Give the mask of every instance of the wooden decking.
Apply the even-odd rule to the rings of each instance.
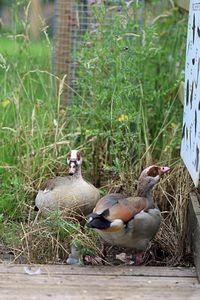
[[[200,285],[197,280],[196,276],[196,272],[194,268],[147,267],[121,266],[122,267],[110,266],[95,267],[91,266],[83,267],[73,267],[65,265],[47,265],[34,267],[34,269],[40,267],[42,273],[38,275],[28,275],[24,270],[24,265],[16,265],[0,264],[0,299],[5,300],[44,300],[48,299],[61,300],[83,300],[81,299],[94,300],[99,299],[104,300],[141,299],[145,300],[166,299],[168,300],[175,299],[193,300],[200,299]]]

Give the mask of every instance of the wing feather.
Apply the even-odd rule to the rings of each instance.
[[[137,214],[143,210],[146,210],[148,207],[148,203],[146,198],[140,197],[127,197],[123,195],[119,194],[109,194],[100,199],[93,211],[95,213],[100,214],[98,215],[103,214],[104,218],[112,222],[112,221],[116,219],[120,219],[126,222],[133,218]]]

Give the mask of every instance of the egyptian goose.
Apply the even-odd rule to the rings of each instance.
[[[47,181],[39,191],[36,197],[35,201],[35,205],[44,216],[48,215],[50,211],[57,208],[64,209],[69,209],[69,214],[73,213],[79,213],[84,215],[84,216],[88,215],[96,204],[100,197],[100,193],[94,186],[83,179],[81,172],[81,168],[82,160],[81,156],[80,151],[76,150],[72,150],[69,155],[67,160],[69,168],[68,172],[68,176],[63,177],[59,176],[51,179]]]
[[[136,255],[135,260],[135,264],[138,265],[143,262],[143,254],[149,243],[155,236],[159,229],[161,221],[161,211],[155,206],[152,195],[152,190],[156,183],[158,183],[162,175],[170,171],[170,167],[161,167],[154,165],[143,170],[139,178],[136,196],[132,197],[127,197],[120,194],[109,194],[100,199],[93,211],[88,217],[88,226],[94,228],[105,242],[109,244],[133,249]]]

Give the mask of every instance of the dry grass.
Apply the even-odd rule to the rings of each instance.
[[[147,261],[152,264],[161,264],[177,266],[178,265],[186,265],[192,262],[188,238],[188,213],[189,193],[191,192],[193,184],[189,175],[186,169],[181,162],[175,166],[172,171],[159,185],[155,192],[155,198],[162,212],[163,220],[159,231],[150,248],[150,254],[152,255],[147,254]]]
[[[75,241],[81,255],[100,253],[101,252],[99,240],[95,232],[86,228],[83,231],[79,223],[73,217],[69,218],[69,211],[58,212],[57,210],[44,220],[34,211],[32,205],[25,209],[29,210],[27,222],[16,224],[4,224],[4,233],[6,236],[12,227],[12,237],[10,238],[11,244],[4,245],[0,245],[1,252],[4,253],[4,259],[6,253],[12,253],[11,259],[17,262],[40,263],[61,263],[65,262],[70,250],[71,241]],[[187,219],[189,192],[191,191],[192,184],[188,172],[180,161],[172,170],[170,174],[164,177],[160,183],[155,189],[154,194],[155,200],[162,212],[163,220],[160,230],[146,252],[145,257],[145,263],[148,265],[187,265],[192,262],[187,237]],[[110,191],[117,191],[122,190],[123,182],[126,176],[122,176],[117,180],[113,180],[107,184]],[[123,189],[123,193],[131,194],[136,185],[136,174],[131,174],[130,178]],[[134,182],[133,187],[130,182]],[[14,235],[19,238],[14,239]],[[7,242],[10,240],[6,237]]]
[[[134,193],[137,185],[137,179],[142,168],[153,159],[161,164],[163,154],[166,160],[171,161],[179,155],[181,131],[181,108],[177,99],[177,90],[184,63],[186,24],[186,17],[171,9],[170,13],[154,20],[157,26],[147,26],[142,35],[143,48],[139,39],[136,47],[137,39],[126,39],[121,31],[120,18],[116,24],[118,35],[122,37],[117,41],[115,33],[113,40],[115,47],[110,48],[110,37],[105,34],[105,41],[97,39],[94,44],[95,48],[87,48],[80,53],[85,66],[89,60],[92,69],[79,68],[83,73],[81,83],[82,89],[79,94],[75,92],[77,103],[82,103],[80,107],[62,108],[60,103],[64,80],[51,74],[51,46],[48,42],[38,46],[47,50],[43,56],[38,57],[38,47],[32,49],[35,55],[31,55],[29,38],[26,29],[23,43],[17,42],[20,52],[10,57],[6,55],[8,49],[12,52],[13,44],[9,44],[3,53],[7,64],[1,77],[4,87],[1,94],[2,104],[0,108],[1,121],[0,132],[2,143],[0,174],[2,181],[0,195],[1,199],[0,230],[0,249],[2,260],[8,253],[12,260],[33,263],[64,262],[69,252],[71,240],[76,240],[83,255],[86,251],[99,252],[99,240],[93,231],[86,230],[82,232],[80,226],[72,219],[66,221],[64,213],[56,212],[46,219],[40,218],[34,210],[34,196],[44,180],[53,176],[66,174],[66,154],[70,148],[84,149],[86,160],[84,171],[88,180],[93,179],[93,183],[105,193],[115,191],[129,195]],[[146,263],[175,265],[186,263],[188,255],[187,238],[187,218],[188,196],[191,186],[191,182],[186,170],[180,163],[175,165],[170,175],[165,177],[155,190],[155,199],[163,213],[163,221],[161,229],[146,254]],[[58,93],[53,101],[54,82],[58,83]],[[96,60],[92,60],[94,55],[98,57],[98,69]],[[122,121],[120,116],[126,116],[127,120]],[[129,51],[121,51],[128,46]],[[166,73],[170,75],[166,81]],[[92,96],[93,102],[88,101]],[[134,163],[134,172],[131,168]],[[12,38],[16,40],[15,33]],[[132,29],[134,24],[130,23]]]
[[[30,217],[29,222],[16,224],[14,226],[15,230],[13,232],[13,224],[4,224],[4,235],[2,236],[2,242],[0,245],[1,258],[2,260],[6,259],[8,254],[13,262],[24,263],[64,263],[70,251],[71,241],[75,242],[77,246],[78,251],[80,251],[80,257],[89,253],[91,248],[91,253],[99,251],[97,238],[92,230],[83,231],[80,225],[75,218],[66,218],[66,212],[55,211],[45,219],[34,212],[33,207],[30,207]],[[8,240],[7,233],[12,227],[12,236]],[[3,241],[6,240],[7,245]],[[16,237],[14,240],[14,234]]]

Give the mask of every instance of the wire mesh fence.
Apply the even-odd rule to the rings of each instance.
[[[77,76],[77,69],[80,67],[78,62],[77,55],[78,51],[84,47],[88,47],[91,46],[84,42],[84,38],[88,33],[92,34],[98,31],[103,22],[104,26],[104,34],[112,32],[112,23],[114,18],[124,10],[130,12],[130,16],[134,18],[140,29],[143,27],[144,9],[145,0],[134,0],[130,1],[126,0],[114,0],[110,1],[96,0],[56,0],[55,9],[55,35],[54,42],[55,40],[54,55],[54,72],[61,80],[65,75],[65,83],[62,95],[62,102],[66,104],[74,104],[74,96],[78,90],[77,83],[82,79]],[[101,9],[104,13],[98,19],[98,13]],[[137,10],[134,10],[135,5],[137,5]],[[99,19],[103,16],[103,20]]]

